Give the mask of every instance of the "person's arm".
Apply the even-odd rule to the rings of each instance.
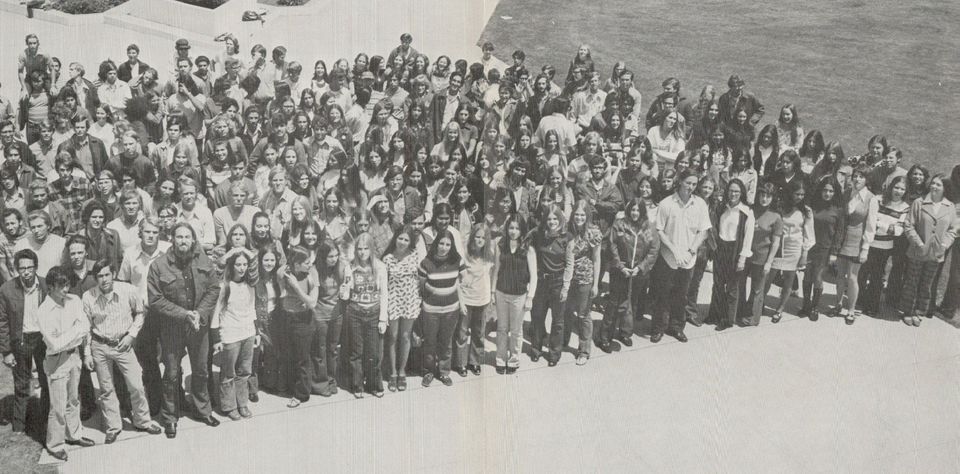
[[[129,304],[132,312],[132,322],[126,333],[133,338],[137,338],[145,322],[145,312],[144,303],[141,298],[137,293],[136,287],[130,286],[130,300]]]
[[[46,346],[47,355],[56,354],[73,347],[81,343],[85,340],[89,331],[89,322],[85,317],[80,316],[69,329],[56,336],[52,335],[53,329],[50,327],[46,317],[38,317],[38,323],[42,338]]]
[[[865,224],[865,228],[861,243],[860,257],[859,259],[861,263],[865,262],[870,248],[875,238],[877,223],[877,217],[879,213],[879,201],[875,198],[870,198],[868,205],[868,211]]]
[[[318,299],[319,291],[318,287],[319,285],[315,275],[312,271],[308,277],[310,289],[308,292],[304,292],[298,285],[289,283],[289,280],[285,280],[288,290],[297,296],[306,307],[313,308],[316,304]]]
[[[616,230],[615,226],[619,225],[617,222],[610,230],[610,234],[607,239],[610,255],[608,266],[610,271],[617,271],[622,273],[625,267],[620,255],[620,251],[617,244],[616,234]]]
[[[501,237],[493,241],[492,243],[494,250],[494,262],[491,269],[491,301],[494,301],[497,288],[500,266],[500,250],[499,246]]]
[[[217,241],[215,224],[209,209],[203,209],[205,210],[199,217],[201,221],[203,234],[200,239],[200,241],[205,251],[209,250],[216,246]]]
[[[602,243],[598,243],[594,248],[592,257],[593,263],[593,274],[591,294],[592,297],[596,297],[599,293],[599,286],[601,271],[601,249]]]
[[[11,355],[12,351],[10,336],[10,314],[8,311],[7,302],[5,297],[0,297],[0,352],[4,357],[4,363],[10,364],[6,356]]]
[[[907,218],[905,226],[906,234],[908,240],[918,247],[923,248],[925,244],[922,238],[919,234],[916,228],[917,223],[921,221],[922,205],[922,199],[916,199],[911,205],[910,209],[907,214]]]
[[[17,277],[18,275],[15,268],[11,268],[9,264],[12,263],[13,259],[10,253],[12,249],[9,249],[4,246],[0,248],[0,276],[4,282],[9,281]]]
[[[189,311],[169,300],[163,292],[162,283],[162,274],[159,262],[154,262],[150,267],[148,273],[148,303],[150,307],[165,317],[173,318],[181,321],[185,321],[189,320]]]
[[[778,218],[773,227],[773,235],[769,252],[763,266],[764,273],[768,273],[772,269],[772,264],[775,259],[783,240],[783,227],[782,220]]]
[[[527,288],[526,300],[523,309],[528,310],[532,307],[532,303],[537,290],[537,283],[538,279],[537,268],[537,260],[535,248],[530,247],[527,252],[527,263],[530,276]]]
[[[562,279],[562,286],[560,295],[562,300],[566,300],[571,284],[574,271],[574,263],[575,241],[574,239],[570,239],[567,244],[565,251],[564,268]]]
[[[218,216],[214,212],[214,223],[216,239],[216,245],[223,245],[226,241],[226,230],[222,218]]]
[[[378,287],[382,290],[379,293],[380,300],[379,319],[379,324],[387,324],[389,319],[388,316],[389,303],[388,290],[388,273],[386,267],[379,261],[373,261],[374,267],[377,278]],[[385,331],[381,330],[382,334]]]
[[[220,290],[220,280],[215,273],[211,273],[208,278],[207,286],[199,300],[196,311],[200,317],[201,323],[204,321],[208,321],[216,305]],[[212,267],[212,262],[210,264]]]
[[[659,233],[654,230],[656,229],[651,229],[650,235],[651,239],[644,255],[638,266],[641,274],[648,275],[659,257],[661,241],[659,237]]]
[[[752,249],[755,227],[755,218],[752,212],[745,213],[746,217],[742,247],[737,264],[737,270],[741,271],[746,268],[746,262],[753,256]]]

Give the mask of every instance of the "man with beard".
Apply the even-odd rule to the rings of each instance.
[[[35,180],[30,183],[30,201],[28,204],[28,210],[41,210],[47,212],[50,216],[53,223],[51,233],[62,236],[73,232],[75,229],[72,228],[75,222],[63,206],[56,202],[50,202],[49,195],[45,181],[41,180]]]
[[[160,337],[165,371],[163,375],[163,402],[160,417],[165,427],[165,433],[168,438],[176,437],[178,420],[181,415],[180,399],[181,365],[185,352],[189,354],[192,374],[190,393],[196,414],[200,421],[212,427],[218,426],[220,421],[213,417],[208,386],[209,328],[208,324],[219,294],[219,283],[214,266],[202,251],[193,228],[188,223],[180,222],[173,229],[174,247],[151,265],[148,275],[148,301],[152,317],[158,320],[160,327]]]
[[[0,215],[0,224],[2,224],[2,236],[0,236],[0,277],[3,282],[11,281],[18,276],[18,272],[16,268],[16,262],[14,257],[16,250],[15,250],[20,241],[26,238],[26,230],[23,225],[23,216],[18,209],[6,208]]]

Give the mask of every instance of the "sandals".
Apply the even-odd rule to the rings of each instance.
[[[856,313],[852,311],[851,312],[847,312],[845,316],[845,321],[847,325],[853,325],[856,319]]]
[[[388,382],[388,387],[387,385],[388,390],[392,392],[396,392],[398,389],[398,377],[394,376],[393,375]]]
[[[299,407],[302,403],[299,399],[295,398],[291,398],[286,404],[287,408],[295,408]]]
[[[397,378],[397,389],[402,392],[406,390],[407,388],[406,376],[400,376],[398,377]]]

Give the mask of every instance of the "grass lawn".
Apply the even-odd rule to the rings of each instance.
[[[14,434],[11,430],[9,419],[12,415],[13,403],[13,382],[11,370],[4,366],[0,370],[0,415],[0,452],[0,472],[21,474],[34,473],[52,473],[57,471],[53,466],[41,466],[37,464],[42,445],[42,440],[35,439],[23,434]],[[30,408],[32,408],[38,403],[35,399]]]
[[[498,57],[509,62],[513,49],[524,49],[531,70],[547,63],[556,66],[561,83],[580,43],[590,44],[597,69],[606,80],[616,60],[624,60],[636,74],[635,84],[643,96],[643,110],[660,90],[660,82],[671,75],[681,79],[683,96],[695,101],[704,85],[711,84],[724,93],[728,76],[739,73],[768,110],[761,124],[775,121],[782,104],[796,103],[804,129],[821,129],[827,141],[840,140],[848,155],[864,153],[869,136],[883,133],[892,144],[904,150],[904,163],[920,162],[944,173],[960,162],[960,141],[953,136],[960,116],[960,63],[957,48],[960,43],[960,3],[934,0],[905,1],[821,0],[763,3],[734,0],[647,0],[600,0],[589,2],[554,0],[501,0],[481,38],[495,43]]]

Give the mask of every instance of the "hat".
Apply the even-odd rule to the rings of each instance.
[[[743,80],[741,79],[739,75],[733,74],[735,75],[731,75],[728,81],[728,87],[732,87],[731,88],[743,85],[745,84]]]
[[[191,47],[188,40],[183,38],[181,38],[176,41],[175,45],[176,49],[190,49]]]
[[[370,71],[365,71],[361,74],[360,79],[367,79],[374,80],[375,78],[374,74]]]

